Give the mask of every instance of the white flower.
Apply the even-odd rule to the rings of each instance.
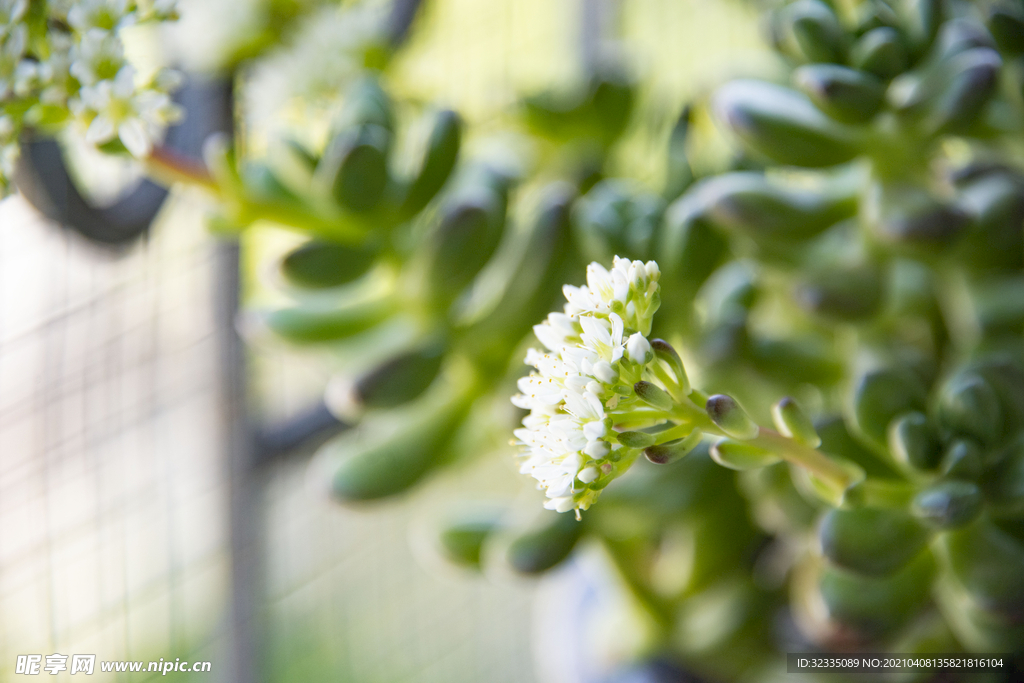
[[[0,101],[8,96],[14,88],[17,69],[21,63],[24,55],[27,41],[27,29],[23,24],[19,24],[0,36]]]
[[[28,0],[0,0],[0,35],[2,35],[12,28],[16,27],[23,17],[28,7]]]
[[[71,58],[70,73],[84,86],[92,85],[102,80],[114,78],[119,74],[124,65],[124,54],[123,45],[115,33],[98,28],[91,28],[83,34],[80,42],[72,47],[70,53]]]
[[[621,317],[612,312],[607,319],[586,315],[580,316],[580,323],[583,329],[581,339],[584,345],[598,353],[601,358],[611,363],[617,362],[621,358],[623,351],[623,344],[622,339],[624,327]]]
[[[534,333],[546,350],[529,349],[525,361],[537,371],[518,381],[519,394],[511,398],[514,405],[531,411],[514,434],[525,450],[520,472],[533,476],[547,495],[546,508],[561,512],[587,509],[610,478],[619,475],[632,460],[624,457],[612,429],[615,412],[620,406],[622,385],[631,386],[642,378],[652,350],[644,335],[649,331],[658,300],[658,268],[653,262],[647,264],[616,258],[611,272],[595,262],[587,268],[587,286],[566,285],[563,289],[567,302],[562,313],[551,313],[544,322],[534,327]],[[604,483],[595,488],[590,487],[604,478]]]
[[[120,26],[129,25],[134,22],[134,15],[128,15],[128,0],[79,0],[67,11],[67,20],[70,25],[79,31],[84,32],[92,28],[96,28],[108,31]]]
[[[149,90],[137,91],[134,82],[134,70],[126,65],[117,75],[115,79],[101,81],[93,86],[83,87],[78,96],[85,112],[94,114],[86,132],[86,141],[95,144],[104,144],[117,136],[132,155],[139,158],[147,156],[155,139],[159,137],[163,128],[176,114],[176,109],[166,94]]]

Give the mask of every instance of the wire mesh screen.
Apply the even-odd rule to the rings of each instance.
[[[180,204],[166,211],[151,240],[116,259],[43,220],[19,198],[0,203],[0,679],[13,672],[17,655],[94,654],[101,660],[211,659],[225,598],[226,556],[225,482],[219,453],[218,386],[210,284],[211,242],[195,212]],[[96,677],[114,680],[96,664]]]

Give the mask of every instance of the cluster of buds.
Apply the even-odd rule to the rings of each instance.
[[[175,73],[162,69],[143,81],[125,58],[121,29],[146,21],[161,21],[175,17],[174,0],[139,2],[128,0],[88,0],[76,3],[62,2],[30,3],[26,0],[4,0],[0,5],[0,184],[5,186],[13,171],[19,137],[25,128],[54,132],[74,122],[90,143],[126,150],[136,157],[145,157],[168,123],[179,115],[168,94],[178,82]]]
[[[545,507],[561,512],[586,509],[595,501],[600,490],[629,466],[639,451],[625,447],[614,437],[613,425],[634,419],[638,401],[633,396],[633,385],[653,377],[648,367],[655,357],[648,338],[654,313],[660,305],[658,265],[653,261],[645,263],[616,257],[611,272],[596,262],[587,267],[587,285],[580,287],[565,285],[565,313],[553,313],[533,331],[548,351],[530,349],[525,360],[538,371],[519,381],[520,394],[512,398],[514,405],[531,411],[515,435],[528,450],[521,471],[536,478],[548,496]]]

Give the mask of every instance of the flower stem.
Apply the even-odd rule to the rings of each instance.
[[[840,490],[846,490],[860,479],[847,469],[821,452],[786,437],[773,430],[761,427],[758,436],[748,442],[775,453],[786,461],[803,468],[820,478],[832,484]]]
[[[806,470],[840,490],[844,491],[861,479],[847,468],[815,449],[788,438],[771,429],[760,427],[757,436],[746,443],[763,448],[776,454],[783,459]],[[705,411],[688,398],[676,403],[671,412],[671,417],[682,422],[689,429],[696,427],[709,434],[727,436],[711,419]]]
[[[209,170],[203,162],[192,159],[164,146],[157,146],[152,151],[150,155],[145,161],[147,173],[161,184],[170,185],[177,182],[182,182],[199,186],[219,194],[219,187]]]

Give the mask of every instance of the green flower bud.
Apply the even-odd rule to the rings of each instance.
[[[819,476],[806,468],[798,467],[793,468],[794,483],[809,497],[816,498],[830,506],[835,507],[858,505],[863,503],[868,497],[865,490],[866,473],[864,469],[855,463],[829,454],[829,459],[845,473],[845,481],[841,482],[831,478],[827,479]]]
[[[783,21],[787,24],[792,39],[800,53],[810,62],[844,62],[847,43],[847,35],[835,14],[829,6],[819,0],[798,0],[783,9]]]
[[[986,501],[992,508],[994,513],[1003,516],[1024,517],[1024,436],[1018,436],[999,456],[998,464],[984,475],[982,483]]]
[[[447,521],[438,535],[438,546],[445,559],[454,564],[475,569],[480,569],[482,548],[488,537],[500,527],[502,511],[490,509],[482,509],[462,514]]]
[[[925,407],[926,391],[920,379],[911,371],[903,367],[870,370],[862,374],[855,382],[852,400],[852,418],[857,429],[872,440],[879,444],[886,443],[888,426],[895,417],[908,411],[921,410]]]
[[[571,515],[553,513],[544,515],[547,524],[539,529],[520,536],[509,545],[507,552],[507,559],[512,568],[523,574],[538,574],[553,568],[567,558],[583,534],[584,526]]]
[[[1008,55],[1019,55],[1024,53],[1024,12],[1019,5],[1015,9],[1008,6],[991,8],[987,25],[1001,52]]]
[[[387,165],[387,151],[389,135],[385,129],[375,125],[368,124],[340,133],[330,144],[317,169],[317,175],[329,184],[331,195],[340,206],[355,212],[366,212],[376,207],[382,198],[389,179]]]
[[[699,429],[694,429],[689,435],[682,439],[675,440],[660,444],[647,447],[644,452],[645,456],[650,462],[661,465],[674,463],[690,453],[701,441],[704,433]]]
[[[656,358],[665,362],[669,365],[683,394],[689,394],[690,390],[690,386],[686,372],[680,357],[674,348],[666,341],[659,339],[651,339],[650,344]]]
[[[766,156],[779,163],[810,167],[822,167],[835,165],[851,160],[861,152],[861,136],[856,131],[832,120],[820,111],[803,95],[790,89],[764,82],[748,80],[737,80],[724,85],[715,95],[714,102],[719,118],[727,124],[750,149]]]
[[[340,307],[329,307],[314,303],[271,311],[265,315],[264,321],[271,330],[286,340],[297,343],[323,343],[350,337],[374,327],[388,318],[396,312],[395,301],[380,298],[353,303]]]
[[[879,27],[869,31],[858,40],[851,51],[851,63],[855,68],[872,74],[884,80],[888,80],[904,71],[908,64],[908,57],[902,36],[895,29],[888,27]]]
[[[894,509],[866,508],[856,508],[851,510],[834,509],[828,512],[822,520],[818,535],[823,554],[837,566],[863,575],[876,576],[888,575],[905,566],[924,550],[930,536],[928,530],[906,512]]]
[[[462,121],[458,114],[449,110],[444,110],[434,114],[434,121],[422,159],[407,189],[401,208],[402,216],[411,216],[420,212],[431,200],[445,184],[457,162],[461,144]]]
[[[888,429],[888,445],[892,457],[903,466],[925,471],[935,469],[941,456],[940,444],[933,428],[924,414],[919,412],[911,412],[900,416],[893,420]]]
[[[417,398],[428,389],[439,374],[445,356],[446,346],[438,341],[433,341],[395,356],[359,378],[354,384],[354,399],[364,408],[392,408],[404,404]]]
[[[936,528],[947,529],[962,526],[974,520],[982,511],[982,497],[978,486],[974,483],[957,480],[948,480],[936,484],[920,492],[914,499],[911,512],[918,518]]]
[[[649,433],[637,431],[625,431],[617,434],[617,439],[621,445],[631,448],[646,448],[653,445],[657,439],[655,435]]]
[[[781,434],[811,448],[817,448],[821,443],[821,439],[815,430],[812,422],[799,406],[793,398],[785,397],[773,405],[771,410],[774,423]]]
[[[645,403],[653,407],[663,411],[669,411],[673,408],[674,403],[670,395],[658,386],[646,381],[641,381],[634,384],[634,391],[637,397]]]
[[[984,471],[984,462],[982,448],[974,441],[970,439],[956,439],[949,444],[943,456],[940,468],[941,472],[948,477],[965,480],[977,480]]]
[[[945,85],[929,108],[926,117],[926,129],[935,134],[950,134],[963,133],[975,122],[983,108],[996,91],[1002,60],[997,52],[988,48],[978,48],[966,51],[951,58]]]
[[[710,396],[707,402],[705,409],[711,420],[730,436],[740,440],[749,440],[755,438],[759,432],[759,427],[746,413],[732,397],[722,394]]]
[[[740,441],[734,441],[730,439],[723,439],[711,446],[710,455],[715,462],[724,467],[735,470],[746,470],[764,467],[780,462],[779,456],[768,450]]]
[[[288,253],[281,262],[280,269],[283,276],[291,284],[305,288],[316,289],[336,287],[353,281],[366,273],[374,263],[375,251],[365,246],[351,246],[313,239]]]
[[[941,393],[938,408],[938,418],[943,427],[961,435],[969,436],[976,439],[983,444],[994,444],[1003,434],[1003,416],[999,398],[991,384],[978,374],[971,372],[959,374],[944,387]]]
[[[833,118],[844,123],[862,123],[871,119],[880,110],[884,100],[885,89],[882,83],[873,75],[843,66],[827,64],[814,64],[800,67],[794,73],[794,83],[820,109]]]
[[[317,455],[333,467],[332,490],[335,497],[347,503],[379,499],[402,493],[420,481],[432,470],[450,460],[451,456],[448,447],[471,405],[473,395],[464,388],[459,392],[447,386],[426,395],[401,413],[390,416],[389,428],[372,423],[365,424],[351,434],[345,434],[325,445]]]
[[[973,599],[982,608],[992,612],[1018,618],[1024,615],[1024,548],[1019,540],[992,524],[983,519],[961,529],[942,534],[938,546],[942,559],[957,582]]]

